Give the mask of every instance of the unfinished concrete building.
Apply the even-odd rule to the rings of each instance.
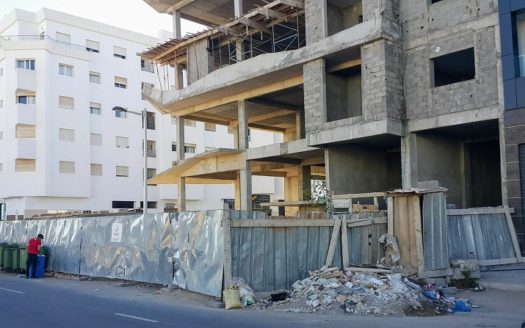
[[[176,183],[182,192],[186,183],[209,183],[229,181],[236,184],[236,208],[251,209],[251,185],[253,175],[281,177],[285,180],[285,201],[287,216],[296,212],[302,201],[310,199],[312,180],[322,180],[334,195],[367,193],[415,187],[421,182],[435,180],[448,190],[448,204],[458,208],[506,205],[505,168],[502,164],[502,92],[499,35],[498,4],[496,0],[274,0],[144,0],[159,12],[174,15],[174,39],[140,54],[158,64],[174,67],[176,72],[162,90],[146,88],[142,94],[162,112],[179,118],[179,144],[184,145],[183,120],[189,119],[229,126],[236,137],[236,149],[220,150],[197,156],[152,179],[150,183]],[[260,129],[283,133],[284,142],[256,148],[248,148],[249,129]],[[209,29],[193,35],[180,36],[180,17],[208,25]]]

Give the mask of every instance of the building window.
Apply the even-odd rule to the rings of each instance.
[[[73,67],[72,65],[60,64],[59,65],[59,74],[65,76],[73,76]]]
[[[15,136],[16,138],[25,139],[31,139],[36,138],[36,127],[35,125],[17,124],[15,128]]]
[[[99,84],[101,83],[101,74],[97,72],[94,72],[90,71],[89,76],[89,82]]]
[[[17,103],[20,104],[35,104],[36,102],[36,96],[32,95],[21,95],[17,96]]]
[[[116,110],[114,112],[115,117],[120,118],[127,118],[127,113],[126,111]]]
[[[116,147],[119,148],[129,148],[129,141],[128,137],[117,136],[116,139]]]
[[[194,154],[196,151],[196,145],[194,144],[185,144],[184,148],[184,152],[188,154]]]
[[[61,43],[66,43],[70,44],[71,42],[71,36],[68,34],[63,33],[59,32],[56,32],[56,41],[63,42]]]
[[[75,172],[75,162],[67,161],[59,161],[59,171],[60,173],[69,174],[74,174]]]
[[[141,59],[141,70],[144,71],[154,73],[154,66],[151,60],[145,59]]]
[[[70,142],[74,142],[75,138],[75,135],[74,130],[70,129],[60,128],[59,131],[59,140],[62,141]]]
[[[150,168],[148,168],[147,171],[147,179],[150,179],[154,177],[155,175],[156,177],[156,169]]]
[[[91,176],[102,176],[102,164],[90,164],[90,170]]]
[[[172,143],[172,147],[171,147],[173,152],[175,152],[177,149],[177,144],[174,140]]]
[[[59,108],[68,109],[74,109],[74,98],[70,97],[63,96],[59,96]]]
[[[147,124],[147,129],[154,130],[155,130],[155,113],[151,112],[147,112],[146,122]]]
[[[90,136],[90,144],[93,146],[102,146],[102,135],[100,134],[95,133],[91,133]]]
[[[134,202],[132,201],[112,201],[112,208],[115,209],[130,209],[134,208]]]
[[[34,172],[36,167],[36,160],[34,159],[16,159],[15,162],[15,172]]]
[[[432,59],[433,73],[433,83],[435,87],[447,85],[474,79],[475,77],[475,67],[474,48],[470,48],[438,57]]]
[[[147,204],[148,209],[156,209],[157,207],[157,202],[153,201],[148,201]],[[143,201],[141,201],[140,204],[140,208],[143,208]]]
[[[124,59],[126,59],[126,50],[127,49],[115,46],[114,47],[114,52],[113,56],[117,58]]]
[[[114,79],[114,86],[118,88],[121,88],[126,89],[127,87],[127,79],[122,77],[115,76]]]
[[[101,115],[101,104],[99,103],[90,102],[90,113],[96,115]]]
[[[99,53],[100,46],[99,42],[91,40],[86,40],[86,51],[90,52]]]
[[[129,167],[127,166],[116,166],[116,176],[119,177],[128,177],[129,175]]]
[[[16,62],[16,67],[19,69],[35,70],[35,60],[33,59],[17,59]]]
[[[156,156],[156,145],[155,141],[151,140],[148,140],[147,143],[147,157],[150,157],[155,158]]]
[[[216,131],[216,124],[212,123],[205,123],[205,130],[208,131],[212,131],[212,132]]]
[[[525,77],[525,13],[520,13],[522,14],[516,15],[516,26],[518,42],[518,51],[520,70],[520,75],[521,77]]]
[[[186,119],[184,121],[184,125],[190,127],[196,127],[196,121],[192,120]]]

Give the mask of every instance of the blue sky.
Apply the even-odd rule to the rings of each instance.
[[[172,20],[170,15],[158,13],[141,0],[32,0],[0,0],[0,18],[17,8],[32,11],[36,11],[41,8],[45,7],[118,27],[153,36],[157,36],[157,31],[161,29],[171,31],[172,27]],[[184,20],[182,26],[183,34],[202,30],[202,26]]]

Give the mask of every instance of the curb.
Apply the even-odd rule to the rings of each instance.
[[[479,285],[487,289],[491,289],[503,291],[508,291],[525,292],[525,285],[523,284],[514,283],[492,282],[485,282],[481,281],[480,280]]]

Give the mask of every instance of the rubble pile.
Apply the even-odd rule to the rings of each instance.
[[[289,298],[283,301],[265,305],[273,307],[274,311],[307,312],[338,312],[343,311],[350,314],[367,315],[404,315],[406,308],[417,308],[421,307],[418,296],[419,292],[409,287],[404,283],[401,275],[397,273],[391,273],[386,270],[382,273],[358,272],[348,271],[344,272],[335,268],[322,268],[321,270],[310,272],[310,277],[294,283]]]
[[[309,277],[295,282],[292,286],[292,290],[288,293],[283,291],[278,294],[280,299],[266,300],[260,300],[254,307],[261,309],[269,308],[274,311],[302,313],[306,312],[345,313],[349,314],[382,316],[423,315],[433,315],[457,312],[470,312],[473,306],[465,299],[457,299],[449,294],[453,290],[457,293],[455,287],[447,287],[439,288],[435,285],[429,284],[421,286],[390,270],[376,269],[351,268],[344,272],[336,268],[328,268],[324,267],[320,270],[309,272]]]

